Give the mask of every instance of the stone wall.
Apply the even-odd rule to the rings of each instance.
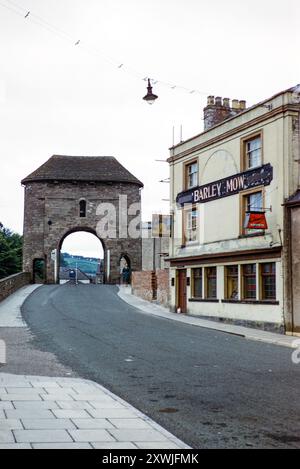
[[[148,301],[155,301],[165,306],[168,306],[169,288],[169,273],[168,269],[158,269],[155,271],[148,271],[132,272],[132,293],[137,296],[142,298]]]
[[[23,259],[23,271],[33,273],[33,264],[35,259],[41,259],[45,261],[46,267],[46,283],[55,283],[54,262],[51,258],[51,253],[55,248],[57,252],[57,261],[59,265],[59,252],[63,241],[68,234],[77,231],[86,231],[97,235],[97,225],[102,216],[98,211],[99,204],[108,203],[114,207],[117,226],[108,225],[116,231],[116,237],[111,236],[101,240],[104,252],[105,283],[120,283],[120,258],[125,255],[129,258],[132,271],[141,270],[142,266],[142,242],[141,237],[133,238],[120,231],[119,222],[121,216],[119,194],[127,198],[127,206],[140,202],[140,189],[137,184],[129,183],[91,183],[75,181],[74,183],[68,182],[34,182],[26,184],[25,191],[24,236]],[[140,221],[140,214],[132,213],[127,216],[127,227],[131,222],[136,226]],[[81,199],[86,201],[86,217],[80,217],[79,204]],[[109,276],[107,266],[109,250],[110,268]]]
[[[13,293],[20,288],[30,283],[30,274],[26,272],[21,272],[2,279],[0,279],[0,301],[1,301]]]

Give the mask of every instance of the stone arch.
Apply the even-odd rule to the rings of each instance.
[[[64,241],[68,236],[74,233],[84,232],[89,233],[96,237],[98,239],[102,246],[103,252],[103,257],[104,263],[103,261],[104,269],[104,284],[106,280],[105,270],[106,262],[106,247],[104,242],[97,234],[96,230],[88,226],[75,226],[77,227],[70,228],[66,230],[58,241],[56,249],[57,256],[56,269],[56,277],[57,281],[59,280],[60,258],[61,249]]]

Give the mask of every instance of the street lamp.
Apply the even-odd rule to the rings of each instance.
[[[148,79],[147,94],[142,98],[150,104],[150,105],[154,103],[154,102],[158,97],[158,96],[152,93],[152,88],[151,83],[149,77]]]

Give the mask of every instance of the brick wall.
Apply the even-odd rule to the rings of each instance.
[[[156,270],[157,286],[157,302],[165,306],[168,306],[169,302],[169,269],[159,269],[161,270]]]
[[[133,294],[142,298],[148,301],[151,301],[156,298],[154,296],[154,291],[156,295],[156,292],[154,283],[155,281],[155,273],[152,271],[137,271],[132,273],[132,279],[131,283],[132,287],[132,292]]]
[[[169,277],[169,273],[168,269],[158,269],[155,271],[138,271],[132,273],[132,293],[137,296],[142,298],[148,301],[156,301],[164,306],[168,305]]]
[[[1,301],[7,297],[20,288],[30,283],[30,273],[25,272],[21,272],[10,276],[3,279],[0,279],[0,301]]]

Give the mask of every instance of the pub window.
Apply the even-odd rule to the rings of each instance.
[[[86,217],[86,202],[85,200],[81,200],[79,203],[79,216],[82,217]]]
[[[206,273],[206,298],[209,299],[216,299],[217,297],[217,271],[216,267],[208,267],[205,269]]]
[[[243,196],[243,208],[242,225],[243,223],[242,233],[247,235],[250,234],[254,234],[261,233],[264,231],[260,229],[245,229],[244,226],[245,219],[247,211],[248,212],[254,211],[257,212],[263,212],[263,195],[262,191],[257,191]]]
[[[192,269],[192,296],[195,298],[202,298],[202,268],[196,268]]]
[[[244,143],[244,170],[246,170],[258,167],[262,165],[262,135],[258,135],[250,139],[245,140]]]
[[[225,298],[227,299],[238,300],[238,290],[239,292],[238,283],[238,265],[235,265],[231,266],[226,266],[225,269]]]
[[[276,300],[276,266],[275,262],[271,263],[265,263],[261,264],[260,268],[261,278],[261,292],[262,300]]]
[[[198,185],[198,163],[195,161],[185,166],[185,189],[189,189]]]
[[[197,208],[193,206],[193,208],[184,211],[184,242],[189,242],[196,241],[197,239],[198,214]]]
[[[248,265],[243,265],[243,298],[247,300],[256,300],[256,264],[246,264]]]

